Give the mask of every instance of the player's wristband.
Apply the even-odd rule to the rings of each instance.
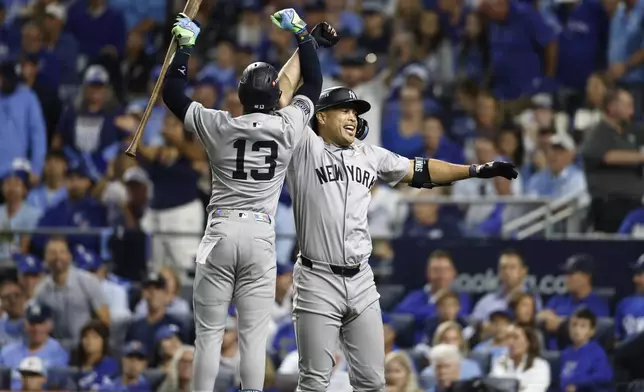
[[[189,59],[189,54],[184,52],[183,50],[178,50],[175,54],[173,59],[168,70],[167,77],[170,78],[182,79],[187,81],[187,67]]]
[[[471,178],[475,178],[478,177],[477,165],[473,164],[469,166],[469,175]]]
[[[431,177],[429,172],[428,163],[428,159],[420,157],[416,157],[414,160],[413,173],[412,179],[409,185],[415,188],[431,188]]]

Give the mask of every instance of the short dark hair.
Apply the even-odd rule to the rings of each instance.
[[[453,260],[451,254],[447,251],[439,249],[434,251],[429,255],[429,260],[441,258],[445,258],[450,260],[451,263]]]
[[[587,307],[584,306],[579,308],[574,312],[573,313],[571,317],[588,320],[593,328],[595,328],[596,327],[597,319],[596,315]]]
[[[522,266],[526,267],[525,261],[523,255],[517,250],[513,248],[506,248],[501,251],[499,255],[499,258],[503,256],[510,256],[517,257],[522,265]]]
[[[460,298],[458,294],[454,291],[450,290],[441,293],[436,299],[436,304],[437,306],[448,299],[455,299],[460,305]]]

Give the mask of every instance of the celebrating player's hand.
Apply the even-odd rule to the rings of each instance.
[[[473,177],[489,179],[495,177],[502,177],[510,180],[518,178],[518,173],[515,169],[515,165],[511,163],[502,161],[494,161],[481,165],[473,165],[473,169],[472,171]]]
[[[198,24],[194,20],[190,19],[187,15],[183,13],[179,13],[176,18],[176,21],[173,28],[171,32],[176,39],[180,47],[191,47],[195,45],[198,36],[200,32],[200,28]]]
[[[328,22],[323,22],[318,24],[311,30],[311,34],[320,47],[331,47],[335,45],[339,40],[339,36],[335,30]]]
[[[296,34],[300,34],[306,29],[307,25],[299,16],[295,10],[290,8],[275,12],[271,17],[272,22],[281,29],[292,32]]]

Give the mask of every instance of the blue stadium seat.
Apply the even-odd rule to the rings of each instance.
[[[0,390],[10,390],[11,386],[11,371],[10,367],[0,366]]]
[[[76,367],[48,367],[47,370],[47,383],[50,388],[54,388],[68,390],[74,390],[77,388],[75,382],[79,376],[79,369]]]
[[[483,374],[486,375],[490,373],[492,362],[492,356],[489,352],[476,351],[472,351],[468,356],[468,358],[477,362],[478,363]]]
[[[415,331],[415,320],[412,315],[402,314],[391,314],[392,321],[392,325],[396,332],[396,343],[399,347],[404,348],[412,347],[414,345]]]
[[[561,368],[561,353],[557,351],[544,351],[540,354],[542,358],[547,361],[550,367],[551,379],[551,385],[548,391],[551,392],[559,391],[560,376]]]
[[[150,383],[153,391],[158,389],[164,380],[166,375],[162,369],[146,369],[143,374]]]
[[[385,285],[378,285],[378,291],[380,294],[380,304],[382,311],[387,312],[392,311],[395,307],[400,301],[403,297],[405,292],[405,287],[402,285]]]

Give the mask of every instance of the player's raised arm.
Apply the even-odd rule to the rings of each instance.
[[[458,165],[435,159],[418,158],[409,161],[409,167],[407,173],[402,181],[410,184],[410,186],[418,188],[431,188],[437,186],[448,186],[457,181],[464,180],[470,178],[483,178],[487,179],[495,177],[501,177],[511,180],[518,178],[518,173],[512,163],[500,161],[495,161],[480,165]]]
[[[271,15],[272,22],[281,29],[289,31],[293,33],[297,39],[298,45],[300,72],[304,83],[297,89],[296,95],[303,95],[309,98],[315,106],[320,94],[322,86],[322,77],[320,65],[316,50],[318,45],[316,41],[307,29],[307,25],[298,15],[293,9],[283,9]]]
[[[172,32],[177,42],[177,50],[169,69],[163,89],[163,100],[169,110],[184,122],[188,109],[193,102],[189,97],[185,95],[185,90],[187,83],[187,71],[188,61],[200,32],[200,28],[196,22],[190,19],[187,15],[180,13],[177,16]]]

